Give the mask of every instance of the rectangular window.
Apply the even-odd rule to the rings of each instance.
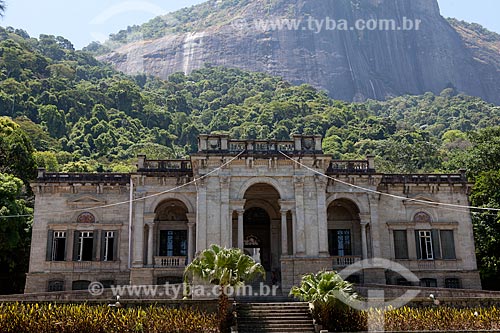
[[[454,230],[440,230],[434,229],[432,230],[424,230],[416,231],[415,233],[417,249],[417,258],[421,260],[438,260],[442,259],[451,260],[456,259],[454,237]]]
[[[406,230],[394,230],[393,233],[394,237],[394,241],[395,259],[409,259],[408,250],[407,234]]]
[[[160,256],[187,256],[187,230],[160,230],[160,250],[159,252]]]
[[[62,231],[53,231],[53,235],[51,247],[51,253],[50,260],[53,261],[65,261],[66,249],[66,232]]]
[[[84,232],[77,232],[78,237],[77,238],[77,252],[76,261],[93,261],[94,243],[94,233],[86,231]]]
[[[420,258],[418,259],[427,260],[433,260],[434,258],[433,246],[432,237],[432,233],[429,229],[424,231],[418,231],[418,240],[420,251]]]
[[[116,243],[115,236],[115,232],[113,231],[108,231],[104,232],[104,238],[103,251],[104,249],[103,257],[102,261],[111,261],[115,260],[115,241]]]
[[[329,249],[330,255],[335,256],[348,256],[352,255],[351,238],[351,231],[347,229],[334,229],[328,231],[329,243]]]

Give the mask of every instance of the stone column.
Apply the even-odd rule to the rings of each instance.
[[[220,245],[224,247],[232,247],[232,217],[230,216],[229,205],[230,178],[230,176],[220,176],[220,188],[221,192],[220,197],[221,202],[220,205]]]
[[[288,255],[288,240],[287,219],[287,215],[288,211],[287,209],[283,209],[279,212],[281,212],[281,234],[282,256],[284,256]]]
[[[155,223],[153,222],[149,222],[147,223],[148,227],[148,237],[147,260],[147,265],[149,266],[153,266],[153,252],[154,248],[153,247],[154,227]]]
[[[363,259],[367,259],[368,257],[368,251],[366,229],[367,223],[362,222],[361,225],[361,233],[362,251],[362,257]]]
[[[370,206],[370,225],[372,245],[373,252],[372,253],[374,258],[381,258],[382,254],[380,240],[381,239],[380,232],[380,227],[378,222],[379,218],[378,214],[379,198],[379,194],[370,194],[368,195]]]
[[[296,215],[295,209],[292,209],[291,213],[292,217],[292,238],[293,250],[293,254],[294,256],[297,252],[297,239],[296,232],[297,228]]]
[[[135,202],[134,207],[133,235],[131,235],[133,243],[132,253],[133,257],[132,266],[136,268],[142,268],[144,264],[144,218],[151,218],[151,220],[154,220],[154,214],[145,214],[144,209],[144,200],[140,200]],[[143,193],[139,193],[135,195],[135,199],[143,198],[144,194]]]
[[[246,212],[242,209],[238,210],[237,209],[238,219],[238,248],[242,249],[243,251],[244,247],[244,212]]]
[[[207,248],[207,197],[206,178],[200,180],[196,182],[197,188],[197,192],[196,225],[196,247],[197,251],[202,251]]]
[[[196,223],[190,222],[187,223],[188,229],[188,256],[187,260],[188,264],[192,262],[193,261],[194,251],[194,241],[195,243],[194,236],[194,229],[196,225]]]
[[[328,238],[328,228],[326,200],[326,190],[328,182],[328,179],[322,176],[315,175],[315,179],[317,194],[318,233],[319,252],[320,256],[329,257]]]
[[[296,216],[295,230],[296,242],[294,243],[296,246],[296,255],[305,255],[306,243],[305,231],[304,208],[304,176],[294,176],[295,198],[296,205],[295,206]]]

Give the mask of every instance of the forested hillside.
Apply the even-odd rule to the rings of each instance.
[[[320,134],[325,136],[324,149],[338,158],[359,158],[369,153],[376,154],[380,171],[407,172],[445,170],[455,170],[465,165],[449,163],[450,145],[467,145],[464,132],[500,124],[500,108],[476,98],[455,94],[451,88],[438,95],[402,96],[385,102],[371,101],[362,104],[341,102],[330,99],[326,94],[307,85],[293,86],[280,78],[233,69],[207,66],[187,76],[181,73],[170,75],[168,82],[145,76],[126,76],[97,61],[88,53],[74,50],[70,42],[64,38],[43,35],[38,39],[30,38],[23,30],[1,29],[0,34],[0,103],[1,115],[11,116],[29,134],[37,151],[37,158],[51,170],[128,170],[138,152],[160,158],[181,157],[196,150],[197,134],[218,131],[228,132],[233,138],[288,138],[290,133]]]
[[[455,172],[465,167],[470,171],[470,177],[478,183],[472,198],[474,205],[500,207],[500,198],[495,194],[500,182],[500,126],[500,108],[476,98],[458,94],[451,88],[443,91],[440,95],[402,96],[383,102],[348,103],[330,99],[326,93],[307,85],[295,86],[278,77],[207,65],[187,76],[181,73],[172,74],[167,81],[145,76],[126,76],[99,62],[87,52],[74,50],[71,42],[61,37],[43,35],[37,40],[22,30],[0,28],[0,115],[12,118],[19,127],[3,117],[0,129],[0,168],[2,199],[9,201],[10,209],[2,209],[0,216],[31,212],[24,201],[19,199],[22,188],[19,178],[26,183],[35,176],[35,166],[44,167],[51,171],[133,171],[137,153],[145,153],[150,158],[183,157],[196,150],[197,134],[220,131],[227,132],[234,138],[287,139],[291,133],[318,134],[325,136],[323,150],[337,158],[363,158],[368,154],[375,154],[378,172]],[[484,281],[491,281],[490,287],[495,287],[494,281],[499,276],[500,228],[495,214],[474,215],[479,257]],[[18,239],[13,243],[3,242],[5,257],[0,257],[0,274],[22,273],[26,269],[29,218],[24,218],[15,223],[9,219],[8,239]],[[12,290],[22,290],[22,286],[14,286]]]

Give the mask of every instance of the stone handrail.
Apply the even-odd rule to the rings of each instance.
[[[183,256],[155,256],[154,259],[155,267],[164,268],[182,268],[186,266],[186,261],[187,257]]]
[[[467,179],[464,173],[462,174],[409,174],[405,175],[401,174],[387,174],[382,177],[381,183],[384,184],[467,184]]]
[[[332,160],[326,172],[328,174],[352,174],[369,173],[373,173],[376,171],[370,168],[368,160]]]
[[[362,260],[361,256],[334,256],[332,257],[331,258],[333,263],[333,267],[336,268],[342,267],[346,267]]]
[[[130,181],[130,174],[114,173],[48,173],[39,171],[37,181],[49,183],[65,182],[72,183],[84,182],[105,183],[116,183],[125,184]]]

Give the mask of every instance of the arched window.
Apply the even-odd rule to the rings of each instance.
[[[48,292],[56,292],[63,291],[64,289],[64,281],[62,280],[50,280],[48,284]]]
[[[72,290],[87,290],[91,282],[87,280],[76,280],[78,281],[73,281],[72,286]]]
[[[433,278],[422,278],[420,281],[421,288],[422,287],[437,287],[437,280]]]

